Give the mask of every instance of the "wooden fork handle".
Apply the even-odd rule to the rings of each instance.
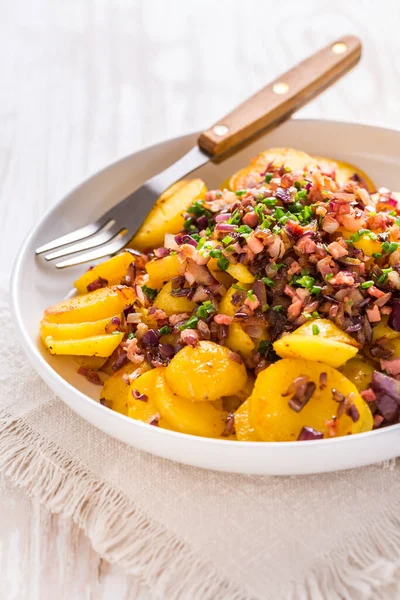
[[[361,54],[361,42],[356,36],[345,36],[317,52],[268,85],[232,111],[212,127],[201,134],[198,140],[198,145],[214,158],[218,158],[221,154],[229,153],[249,139],[254,137],[268,127],[283,120],[333,83],[353,67],[359,61]]]

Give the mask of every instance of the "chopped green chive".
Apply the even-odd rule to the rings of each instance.
[[[329,281],[333,278],[334,274],[333,276],[333,273],[328,273],[325,277],[326,280]]]
[[[233,283],[232,288],[242,291],[246,291],[246,289],[238,284],[234,284]]]
[[[127,339],[130,340],[135,338],[136,337],[135,333],[132,332],[128,334]]]
[[[237,225],[239,224],[241,220],[241,216],[237,208],[231,215],[231,216],[228,221],[229,224],[233,224]]]
[[[235,232],[239,233],[242,236],[248,236],[253,231],[252,228],[247,225],[241,225],[235,229]]]
[[[282,312],[283,310],[283,306],[281,305],[275,305],[277,306],[273,306],[272,309],[273,310],[277,312]]]
[[[381,258],[383,255],[384,254],[377,252],[379,253],[372,253],[372,257],[377,258]]]
[[[201,318],[206,318],[212,314],[216,311],[215,307],[212,303],[211,301],[206,301],[202,303],[202,304],[197,310],[196,315]]]
[[[236,190],[235,193],[238,197],[240,197],[246,194],[247,190]]]
[[[210,251],[209,254],[212,258],[220,258],[222,255],[222,251],[219,249],[214,249]]]
[[[269,278],[263,276],[262,281],[265,285],[269,287],[273,287],[275,285],[274,281]]]
[[[374,285],[374,281],[370,280],[363,282],[360,287],[363,289],[367,289]]]
[[[226,245],[228,245],[235,240],[234,239],[234,238],[228,235],[222,239],[222,243]]]
[[[226,271],[229,266],[229,261],[226,257],[222,256],[218,259],[217,264],[218,268],[221,270]]]
[[[276,198],[270,197],[268,198],[264,198],[261,203],[268,207],[270,207],[275,206],[278,200]]]
[[[261,340],[259,344],[258,351],[260,355],[265,356],[268,346],[269,342],[266,340]]]
[[[387,254],[391,254],[397,250],[399,248],[400,244],[400,243],[396,242],[389,242],[387,241],[382,244],[382,251]]]
[[[313,324],[312,327],[312,331],[313,335],[318,335],[320,332],[319,327],[315,324]]]
[[[172,329],[168,326],[164,326],[159,329],[159,334],[162,335],[167,335],[171,333]]]
[[[269,184],[273,177],[273,173],[267,173],[265,176],[265,182]]]
[[[151,300],[155,299],[158,293],[156,289],[153,289],[147,286],[148,285],[143,285],[141,289],[142,289],[143,293]]]
[[[297,192],[294,197],[295,201],[297,201],[302,200],[306,198],[308,193],[306,190],[301,190]]]
[[[322,292],[322,287],[320,286],[312,286],[311,290],[311,294],[318,295]]]
[[[189,318],[187,322],[180,326],[179,325],[179,330],[182,331],[185,329],[195,329],[199,320],[200,319],[196,316],[193,316]]]

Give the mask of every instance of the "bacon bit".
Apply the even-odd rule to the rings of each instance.
[[[288,296],[292,298],[294,298],[296,295],[296,290],[288,285],[286,285],[284,289],[284,293]]]
[[[288,220],[285,226],[285,228],[289,235],[295,238],[298,238],[303,235],[305,231],[303,226],[301,225],[297,222],[290,220]]]
[[[311,239],[309,235],[304,234],[297,242],[296,246],[295,244],[295,249],[296,249],[302,254],[309,254],[313,253],[317,251],[317,246],[315,242]]]
[[[246,238],[247,245],[254,254],[258,254],[262,252],[264,249],[264,245],[253,233]]]
[[[184,329],[181,333],[180,335],[182,342],[190,346],[194,347],[198,344],[199,340],[199,335],[197,331],[198,330],[190,329]]]
[[[381,359],[380,362],[382,370],[385,370],[388,374],[393,376],[395,377],[400,374],[400,356],[399,358],[395,358],[390,360]]]
[[[209,289],[205,287],[200,285],[201,286],[198,286],[193,295],[194,296],[190,296],[190,298],[193,302],[198,303],[206,301],[209,297],[210,293]]]
[[[140,364],[144,361],[144,357],[141,353],[141,351],[138,347],[138,342],[137,338],[133,338],[127,341],[122,344],[123,349],[126,351],[126,355],[129,361],[133,362],[135,364]]]
[[[289,321],[293,321],[298,317],[299,317],[302,311],[303,303],[299,300],[294,298],[292,304],[289,306],[288,311],[288,319]]]
[[[136,332],[136,339],[137,337],[138,341],[141,341],[142,337],[146,334],[149,328],[148,327],[145,323],[140,323],[137,325]]]
[[[353,276],[350,272],[344,271],[339,271],[329,282],[330,284],[335,286],[336,285],[338,286],[343,285],[350,286],[354,285],[355,281],[354,277]]]
[[[376,429],[380,427],[384,420],[384,418],[382,415],[376,414],[373,419],[373,429]]]
[[[304,426],[301,430],[299,435],[297,439],[297,441],[309,441],[321,439],[324,437],[322,432],[321,432],[310,427]]]
[[[288,275],[292,275],[300,272],[301,271],[301,267],[299,263],[297,261],[293,261],[290,265],[290,267],[288,270]]]
[[[218,314],[214,316],[214,320],[217,324],[230,325],[233,321],[233,317],[229,316],[225,314]]]
[[[366,308],[366,313],[369,321],[370,323],[379,322],[381,319],[381,315],[378,306],[374,305],[373,308],[367,309]]]
[[[180,246],[178,250],[180,257],[191,260],[198,265],[204,265],[208,262],[208,257],[202,256],[196,248],[191,244],[184,244]]]
[[[235,427],[234,429],[235,422],[234,413],[228,413],[226,420],[226,424],[221,436],[226,437],[227,437],[235,433]]]
[[[392,308],[391,307],[383,306],[380,310],[381,314],[386,315],[387,315],[391,314],[392,310]]]
[[[283,242],[279,236],[277,235],[273,235],[272,238],[272,242],[268,247],[268,251],[271,257],[271,258],[276,259],[283,257],[283,256],[285,252],[285,247]]]
[[[258,216],[255,212],[247,212],[242,219],[242,223],[249,226],[249,227],[253,228],[257,226],[259,221]]]
[[[359,231],[361,229],[365,228],[366,224],[366,218],[363,216],[357,217],[354,213],[349,215],[345,215],[340,219],[343,225],[347,230],[355,232]]]
[[[310,296],[310,294],[309,290],[301,288],[297,288],[296,293],[297,297],[301,300],[303,304]]]
[[[327,386],[328,376],[326,372],[321,372],[319,378],[319,389],[322,390],[326,388]]]
[[[144,402],[148,402],[148,397],[147,395],[142,393],[138,390],[136,388],[132,390],[132,395],[134,399],[139,400]]]
[[[335,232],[339,227],[339,224],[337,220],[331,216],[328,215],[323,218],[322,223],[322,229],[328,233],[331,234]]]
[[[376,298],[380,298],[385,295],[385,293],[374,286],[371,286],[368,290],[368,294]]]
[[[335,437],[337,434],[337,425],[338,425],[336,417],[335,416],[331,419],[326,421],[325,424],[328,430],[328,435],[331,437]]]
[[[165,311],[154,306],[148,311],[148,315],[158,322],[159,321],[164,321],[168,319],[168,316],[165,312]]]
[[[153,426],[159,426],[160,417],[159,413],[155,413],[154,415],[150,417],[147,421],[147,423]]]
[[[99,277],[89,284],[87,286],[87,290],[88,292],[92,292],[94,291],[108,286],[108,280],[105,279],[101,277]]]
[[[321,275],[325,278],[327,274],[329,274],[333,273],[333,270],[334,264],[331,257],[330,256],[326,256],[326,257],[318,261],[316,266]]]
[[[336,259],[346,256],[348,253],[347,249],[343,247],[340,243],[335,241],[335,242],[330,243],[328,246],[328,250],[332,256]]]
[[[126,352],[122,352],[118,357],[112,364],[112,371],[115,372],[117,371],[129,362]]]
[[[103,383],[99,376],[97,372],[91,369],[82,366],[78,369],[77,373],[85,377],[89,382],[94,384],[97,385],[103,385]]]
[[[372,388],[367,388],[367,389],[360,392],[361,397],[367,402],[374,402],[376,399],[376,395]]]
[[[256,310],[260,305],[260,303],[257,297],[256,297],[254,293],[251,297],[246,297],[244,304],[246,306],[252,311]]]
[[[236,352],[229,351],[228,358],[233,361],[239,364],[243,364],[243,360],[241,356]]]

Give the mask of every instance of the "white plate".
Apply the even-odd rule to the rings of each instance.
[[[166,167],[185,152],[195,143],[195,134],[164,142],[138,152],[112,165],[89,179],[59,202],[42,220],[30,235],[21,249],[14,267],[11,289],[12,307],[15,323],[22,340],[23,347],[34,367],[51,388],[70,408],[96,427],[120,440],[138,448],[169,459],[196,466],[230,472],[283,475],[323,472],[356,467],[400,456],[400,424],[377,431],[339,438],[307,442],[256,443],[216,440],[186,435],[158,428],[129,419],[104,407],[98,402],[99,388],[89,383],[76,373],[76,364],[69,359],[54,358],[44,351],[38,342],[39,323],[44,309],[67,295],[75,278],[86,267],[60,271],[36,257],[33,250],[48,240],[85,224],[96,217],[155,173]],[[250,158],[265,148],[281,146],[294,147],[316,155],[323,155],[351,162],[365,170],[379,187],[383,185],[396,190],[400,188],[400,132],[376,127],[325,121],[291,120],[260,139],[251,146],[218,166],[208,164],[197,172],[205,180],[209,189],[216,187],[230,174],[248,162]]]

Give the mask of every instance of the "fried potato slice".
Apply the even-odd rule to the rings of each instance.
[[[184,263],[180,262],[177,254],[172,254],[160,259],[153,259],[146,264],[146,270],[149,276],[148,286],[155,289],[160,289],[164,283],[169,281],[173,278],[182,274],[185,268]]]
[[[88,286],[99,278],[106,280],[108,285],[120,284],[122,279],[127,272],[129,266],[134,260],[134,256],[129,252],[123,252],[97,265],[86,272],[74,282],[74,286],[80,295],[88,292]]]
[[[61,340],[57,340],[49,336],[45,338],[44,342],[51,354],[62,355],[76,355],[83,356],[106,357],[110,356],[120,343],[122,341],[124,334],[119,332],[118,334],[102,335],[79,339]]]
[[[336,181],[342,186],[356,176],[358,178],[363,182],[366,188],[370,193],[376,191],[376,186],[366,173],[357,167],[349,163],[325,157],[313,156],[313,158],[318,168],[330,175],[331,173],[335,175]]]
[[[196,306],[196,304],[184,296],[175,296],[171,294],[172,287],[172,283],[168,282],[162,288],[155,299],[154,304],[156,307],[161,309],[169,316],[181,313],[190,313]]]
[[[101,397],[105,405],[115,411],[128,416],[129,402],[132,396],[130,390],[130,384],[125,381],[123,375],[131,375],[134,373],[138,376],[150,369],[150,365],[146,362],[144,362],[139,365],[129,362],[111,375],[105,382],[101,393]]]
[[[130,246],[141,251],[152,249],[158,247],[163,246],[165,234],[177,234],[183,227],[184,223],[183,214],[195,200],[204,198],[207,189],[203,181],[199,179],[188,180],[180,181],[174,184],[160,196],[155,205],[146,218],[143,224],[131,242]]]
[[[184,433],[206,437],[216,438],[220,436],[224,429],[224,414],[216,409],[211,402],[194,403],[175,394],[170,387],[166,379],[166,369],[158,367],[154,386],[155,401],[159,414],[168,421],[174,430]]]
[[[262,441],[292,441],[297,439],[303,427],[310,427],[324,434],[324,437],[330,437],[332,430],[330,423],[333,417],[337,415],[339,403],[334,400],[333,389],[347,397],[351,394],[350,398],[358,413],[358,419],[354,420],[344,412],[336,421],[335,435],[340,436],[372,430],[373,420],[372,415],[368,406],[361,397],[355,385],[351,382],[341,373],[328,365],[301,359],[283,359],[273,364],[258,375],[253,392],[249,400],[249,407],[250,423]],[[301,410],[297,412],[288,405],[293,393],[288,392],[292,383],[302,376],[316,387],[310,398]]]
[[[40,334],[43,341],[44,341],[46,337],[50,336],[57,340],[80,339],[100,335],[104,335],[106,332],[105,328],[110,322],[113,317],[90,322],[72,323],[56,323],[42,320],[40,326]],[[118,317],[120,315],[114,315]]]
[[[251,425],[249,417],[249,400],[246,400],[238,409],[234,414],[234,418],[236,437],[238,441],[260,441],[260,439],[257,435],[253,426]]]
[[[233,360],[229,349],[210,341],[200,341],[196,347],[186,346],[177,353],[166,368],[166,380],[174,393],[189,400],[196,401],[213,401],[223,396],[233,395],[243,388],[246,382],[247,375],[245,366]]]
[[[68,323],[74,323],[91,322],[108,318],[120,313],[137,299],[133,289],[125,286],[112,286],[99,289],[95,291],[70,298],[52,306],[46,309],[44,313],[44,320],[48,322],[63,324]]]

